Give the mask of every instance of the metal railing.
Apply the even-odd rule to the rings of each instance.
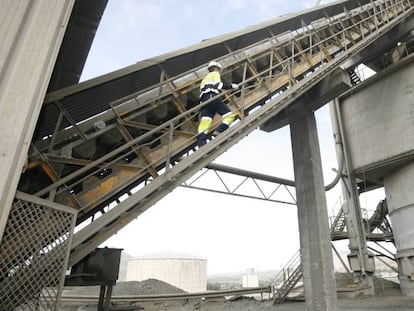
[[[274,304],[280,304],[284,302],[287,296],[292,289],[299,281],[302,277],[302,272],[301,257],[299,250],[285,265],[278,274],[268,285],[272,287],[273,299]]]

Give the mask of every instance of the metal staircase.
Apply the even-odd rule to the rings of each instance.
[[[350,77],[352,85],[356,85],[362,82],[361,81],[361,80],[357,73],[356,74],[355,69],[348,69],[347,71]]]
[[[346,218],[344,213],[342,207],[341,207],[334,219],[331,225],[331,228],[330,228],[332,239],[334,239],[335,234],[343,232],[346,226]]]
[[[344,62],[366,49],[384,34],[406,20],[412,18],[413,0],[381,0],[377,1],[344,1],[338,8],[337,4],[297,16],[303,23],[300,27],[281,33],[267,33],[267,37],[233,51],[231,40],[225,42],[226,52],[221,51],[210,54],[223,65],[223,80],[239,82],[240,91],[233,93],[227,92],[222,95],[239,119],[232,127],[195,152],[196,130],[198,119],[198,89],[200,81],[206,73],[205,62],[181,73],[172,61],[181,55],[160,59],[155,58],[137,65],[138,69],[127,75],[136,75],[129,88],[121,87],[122,76],[112,80],[106,76],[95,88],[88,82],[48,95],[41,117],[50,118],[48,125],[38,127],[32,143],[27,165],[20,181],[19,190],[74,208],[78,211],[77,223],[84,227],[74,235],[69,265],[73,265],[187,179],[272,117],[287,107],[299,97],[339,68]],[[102,95],[105,87],[111,92],[108,109],[103,109],[101,104],[90,107],[87,100],[94,102],[105,101]],[[255,36],[259,30],[253,29],[244,36]],[[198,50],[203,51],[206,43],[201,43]],[[153,75],[154,67],[161,75]],[[180,162],[176,160],[183,155],[187,155]],[[212,132],[219,120],[215,120]],[[194,48],[194,58],[198,55]]]
[[[283,303],[286,299],[289,293],[295,286],[299,282],[302,277],[302,267],[301,263],[300,252],[298,251],[288,262],[282,269],[281,271],[270,284],[273,289],[273,304],[279,304]]]
[[[387,205],[385,200],[379,202],[375,210],[370,217],[366,216],[364,219],[364,227],[366,235],[366,239],[369,241],[379,242],[382,241],[389,241],[393,242],[393,234],[392,229],[387,217],[388,213]],[[331,226],[331,237],[332,241],[340,240],[348,238],[348,233],[346,230],[346,217],[341,207],[336,215],[333,219]]]
[[[288,295],[296,285],[301,279],[303,275],[302,272],[303,272],[301,263],[300,252],[298,251],[286,265],[275,279],[270,285],[273,285],[273,304],[279,304],[283,303],[286,299]],[[345,218],[342,208],[340,208],[332,223],[330,227],[331,236],[333,241],[335,239],[335,235],[339,233],[343,233],[346,227]]]
[[[297,252],[288,263],[284,266],[282,270],[269,285],[273,287],[273,300],[274,304],[280,304],[284,302],[291,291],[301,279],[303,270],[301,264],[300,252]],[[388,212],[386,202],[381,200],[378,205],[375,212],[367,221],[366,233],[368,234],[367,238],[377,243],[379,240],[386,241],[392,239],[389,234],[392,231],[386,218]],[[343,238],[347,235],[345,217],[342,207],[341,207],[334,218],[330,227],[332,241]],[[371,254],[388,265],[391,269],[395,270],[395,268],[383,261],[382,257],[386,257],[390,260],[396,260],[391,257],[384,254],[384,253],[377,249],[370,247]],[[374,237],[368,235],[377,228],[383,232],[382,236],[378,235]]]

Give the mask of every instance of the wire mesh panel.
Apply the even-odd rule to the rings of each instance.
[[[61,205],[22,193],[17,193],[10,212],[3,238],[0,244],[0,311],[22,310],[57,310],[59,303],[60,294],[64,280],[76,218],[76,211]]]

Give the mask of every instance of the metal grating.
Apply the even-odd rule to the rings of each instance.
[[[10,212],[3,238],[0,244],[0,311],[22,310],[58,310],[61,290],[63,285],[77,213],[73,209],[48,201],[22,193],[18,192]]]

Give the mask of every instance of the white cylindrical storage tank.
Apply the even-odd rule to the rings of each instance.
[[[206,291],[207,287],[207,260],[193,255],[182,253],[164,252],[166,253],[157,253],[145,255],[128,261],[127,274],[127,281],[141,281],[149,279],[156,279],[170,284],[190,293]]]

